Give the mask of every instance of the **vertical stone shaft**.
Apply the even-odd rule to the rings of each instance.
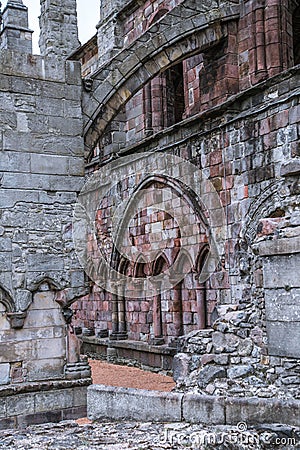
[[[39,43],[41,54],[44,56],[57,56],[66,57],[79,47],[77,17],[76,0],[40,0],[41,4],[40,29],[41,29]]]
[[[153,303],[153,326],[154,338],[161,338],[162,336],[162,326],[161,307],[161,294],[157,294],[154,298]]]
[[[173,312],[173,318],[176,337],[183,335],[183,321],[182,300],[182,283],[178,283],[174,288]]]
[[[112,294],[112,332],[113,334],[118,333],[119,329],[118,318],[118,297],[116,294]]]
[[[32,35],[33,31],[28,28],[28,8],[23,4],[22,0],[9,0],[2,14],[3,26],[0,37],[0,48],[7,49],[24,53],[32,53]]]
[[[120,283],[119,287],[118,288],[118,325],[119,323],[118,331],[121,333],[125,333],[126,331],[125,309],[125,289],[124,285]]]
[[[207,325],[206,320],[206,293],[205,284],[204,284],[197,288],[196,289],[197,309],[198,321],[198,325],[199,329],[205,329]]]

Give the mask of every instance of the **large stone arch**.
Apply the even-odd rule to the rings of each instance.
[[[197,3],[191,0],[187,0],[169,12],[153,25],[141,36],[129,46],[125,48],[110,61],[93,74],[89,82],[93,86],[91,92],[85,92],[83,100],[84,126],[85,143],[88,153],[95,147],[99,138],[108,124],[117,114],[125,103],[144,85],[162,71],[191,55],[204,51],[227,36],[227,20],[238,18],[239,6],[231,0],[227,0],[220,6],[217,1],[211,0]]]

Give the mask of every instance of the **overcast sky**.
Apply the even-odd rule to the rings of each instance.
[[[95,26],[96,26],[99,20],[100,10],[100,0],[77,0],[77,5],[79,28],[79,38],[82,45],[97,32]],[[40,15],[40,0],[23,0],[23,3],[28,7],[29,11],[29,22],[30,28],[34,30],[33,39],[33,50],[35,54],[39,52],[38,46],[39,30],[38,16]],[[2,1],[3,7],[7,2],[7,0]]]

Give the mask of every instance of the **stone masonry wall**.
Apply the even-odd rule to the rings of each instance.
[[[25,312],[31,302],[33,292],[44,279],[50,279],[53,286],[57,289],[68,288],[69,298],[75,297],[84,286],[83,272],[76,261],[71,244],[72,205],[76,200],[76,194],[81,188],[84,174],[82,157],[83,145],[81,135],[82,128],[80,98],[80,67],[74,62],[45,61],[42,57],[24,55],[7,51],[1,54],[1,66],[2,70],[1,83],[1,189],[0,193],[1,217],[1,268],[0,281],[2,288],[12,297],[13,309]]]
[[[194,307],[188,308],[199,295],[200,287],[192,283],[189,273],[186,278],[188,299],[175,285],[168,295],[177,305],[173,311],[171,301],[162,307],[162,329],[169,329],[168,316],[176,332],[179,354],[175,357],[174,374],[180,389],[189,389],[219,395],[230,393],[237,396],[297,396],[299,384],[299,275],[296,270],[299,251],[299,116],[299,66],[293,66],[299,60],[296,42],[299,25],[298,14],[299,2],[270,0],[260,1],[256,0],[216,2],[212,0],[201,2],[187,1],[137,4],[114,2],[114,22],[102,17],[98,31],[98,45],[109,22],[117,31],[106,53],[100,56],[100,69],[88,77],[92,91],[84,93],[83,107],[86,145],[89,149],[88,172],[104,171],[107,162],[123,163],[121,157],[149,152],[154,155],[170,153],[192,162],[206,179],[212,184],[218,195],[224,210],[226,235],[218,266],[205,285],[201,287],[201,301],[208,306],[209,320],[201,322],[201,313],[193,321],[194,331],[176,328],[181,312],[194,315]],[[112,297],[104,290],[97,293],[97,305],[85,309],[85,303],[75,305],[77,324],[101,331],[107,317],[112,317],[106,327],[111,331],[111,339],[126,338],[126,333],[134,339],[145,339],[141,330],[151,328],[138,301],[128,301],[122,288]],[[145,224],[141,219],[130,229],[132,247],[147,245],[155,247],[155,239],[147,239],[161,229],[160,240],[165,243],[170,236],[165,224],[152,215],[151,205],[153,200],[145,194]],[[111,204],[107,202],[98,218],[97,233],[110,241]],[[136,180],[126,180],[118,185],[119,201],[132,196],[135,189],[148,178],[142,173]],[[142,278],[151,272],[143,260],[141,250],[140,261],[144,266],[133,266],[128,273]],[[171,80],[183,88],[181,95],[167,82]],[[150,306],[149,312],[159,312],[157,299]],[[194,264],[192,271],[198,279],[202,268]],[[194,200],[194,208],[204,209],[199,198]],[[168,333],[164,332],[168,346],[173,342]],[[172,105],[177,120],[170,121]],[[178,203],[184,196],[183,191],[178,190]],[[175,235],[179,245],[183,235]],[[108,261],[111,248],[106,244]],[[209,206],[205,212],[209,222]],[[213,242],[207,238],[208,247]]]
[[[75,335],[71,322],[72,313],[69,306],[74,300],[87,292],[84,273],[77,260],[72,241],[72,214],[77,195],[82,186],[84,177],[81,96],[81,78],[80,65],[76,62],[66,61],[58,57],[53,58],[38,56],[12,49],[12,45],[7,42],[7,48],[1,50],[0,61],[1,72],[0,85],[0,312],[0,400],[2,405],[0,427],[47,420],[47,412],[54,407],[53,419],[60,420],[63,416],[71,418],[81,416],[86,408],[85,387],[91,382],[90,369],[86,360],[80,358],[80,343]],[[46,401],[37,392],[42,389],[47,390],[52,400]]]

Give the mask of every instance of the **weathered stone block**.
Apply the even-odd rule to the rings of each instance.
[[[7,414],[6,411],[6,398],[4,397],[0,397],[0,418],[5,418]]]
[[[40,392],[35,394],[34,398],[35,404],[35,412],[43,412],[57,410],[65,408],[73,407],[73,389],[64,389],[64,390],[45,392],[46,393]]]
[[[175,381],[175,382],[181,379],[182,380],[186,377],[189,371],[189,366],[191,359],[189,355],[182,353],[178,353],[180,354],[175,355],[173,359],[173,377]]]
[[[228,369],[227,373],[229,378],[232,379],[243,377],[244,377],[252,373],[253,371],[253,367],[249,365],[237,365],[239,366],[235,366]]]
[[[292,322],[300,322],[300,288],[294,288],[288,291],[281,289],[267,289],[265,292],[266,318],[269,321]]]
[[[119,420],[124,418],[129,419],[145,421],[161,421],[165,422],[181,420],[181,406],[182,394],[169,393],[165,393],[135,389],[112,387],[100,385],[93,385],[88,388],[88,417],[93,420],[104,418],[109,418],[115,420]]]
[[[264,287],[269,289],[278,288],[283,288],[300,287],[299,267],[300,265],[300,253],[296,253],[298,254],[286,255],[270,256],[264,260],[263,270],[264,274]]]
[[[9,383],[10,375],[10,364],[8,363],[4,363],[0,364],[0,385],[5,385]]]
[[[10,239],[8,238],[0,238],[0,252],[10,252],[12,249],[12,244]]]
[[[300,322],[272,322],[268,321],[266,325],[267,329],[268,339],[268,344],[269,354],[273,356],[283,356],[295,358],[300,358]]]
[[[213,366],[206,366],[199,372],[198,381],[198,385],[201,389],[206,387],[209,383],[218,378],[222,378],[226,377],[226,371],[223,367]]]
[[[299,426],[300,422],[299,407],[300,409],[300,402],[292,400],[272,399],[267,399],[247,398],[243,399],[239,398],[227,398],[225,402],[226,416],[226,423],[230,425],[235,425],[240,422],[244,422],[248,424],[278,423]]]
[[[64,263],[61,257],[60,257],[56,255],[35,253],[37,254],[29,254],[28,257],[28,267],[29,271],[35,271],[33,272],[44,271],[59,270],[63,270]]]
[[[58,379],[62,378],[64,369],[65,361],[63,358],[51,358],[45,359],[35,360],[24,362],[24,368],[28,371],[27,380],[30,381],[34,381],[54,379]]]
[[[18,289],[16,292],[15,299],[18,310],[22,311],[26,311],[30,305],[32,301],[32,294],[30,291],[26,290]]]
[[[48,309],[43,310],[30,310],[26,319],[25,323],[24,328],[38,328],[52,326],[61,326],[65,325],[65,323],[61,312],[55,309]]]
[[[73,396],[74,407],[81,406],[86,406],[87,402],[87,387],[85,386],[86,387],[81,387],[74,389]]]
[[[54,309],[58,310],[58,314],[61,310],[59,305],[55,300],[55,293],[51,291],[47,291],[45,292],[39,292],[35,294],[31,308],[31,311],[36,310],[45,310]],[[49,323],[48,326],[49,326],[53,324]]]
[[[184,395],[183,402],[183,419],[187,422],[193,423],[210,424],[218,424],[225,423],[225,403],[223,398],[217,397],[208,396],[197,394],[188,393]]]
[[[12,416],[25,414],[29,414],[34,412],[34,397],[33,395],[29,393],[30,394],[23,394],[10,397],[7,398],[7,413],[8,417]]]
[[[63,174],[68,174],[68,157],[52,155],[47,155],[31,154],[31,169],[32,173],[49,174],[56,174],[54,175]]]

